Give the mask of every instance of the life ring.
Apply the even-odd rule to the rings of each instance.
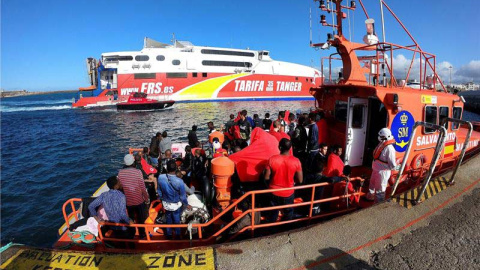
[[[399,180],[399,183],[401,183],[407,180],[408,174],[409,170],[410,172],[410,167],[407,163],[402,174],[402,175]],[[390,176],[388,183],[392,186],[395,184],[399,171],[392,170],[392,171],[391,178]],[[397,158],[396,163],[397,165],[401,165],[403,161],[403,157],[399,157],[401,158]]]
[[[424,154],[420,153],[421,154],[417,154],[413,159],[411,163],[411,168],[415,170],[422,168],[425,163],[426,163],[426,158]]]

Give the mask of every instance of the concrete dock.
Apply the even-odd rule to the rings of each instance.
[[[69,251],[56,251],[17,247],[13,247],[2,253],[1,263],[3,269],[176,269],[376,269],[480,269],[480,260],[478,254],[480,243],[480,155],[462,165],[457,174],[455,184],[443,190],[427,200],[409,209],[392,200],[327,222],[271,236],[205,248],[181,250],[167,253],[123,254],[114,254],[76,253]],[[449,179],[450,174],[442,176]]]

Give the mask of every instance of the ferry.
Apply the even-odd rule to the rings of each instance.
[[[263,50],[259,51],[212,47],[196,46],[187,41],[179,41],[174,39],[172,44],[161,43],[146,37],[143,49],[139,51],[130,51],[103,53],[98,61],[94,57],[86,60],[90,86],[79,88],[79,97],[73,101],[72,107],[87,107],[113,105],[119,102],[125,101],[132,92],[141,92],[159,100],[169,99],[184,102],[223,101],[250,100],[304,100],[313,99],[309,91],[313,86],[319,86],[322,82],[322,75],[317,69],[297,64],[273,60],[270,56],[270,52]]]
[[[463,98],[446,91],[440,78],[436,72],[435,56],[422,50],[418,44],[384,0],[380,1],[382,9],[386,9],[411,38],[412,44],[399,45],[379,40],[375,33],[374,25],[362,1],[358,0],[366,19],[367,34],[362,43],[347,40],[342,27],[346,14],[345,10],[355,11],[357,7],[354,0],[343,6],[342,0],[323,1],[319,0],[319,10],[333,14],[336,20],[328,23],[325,15],[321,15],[321,24],[336,31],[328,34],[325,42],[311,43],[312,47],[334,50],[325,60],[340,61],[342,69],[337,79],[330,79],[319,86],[312,85],[309,91],[313,94],[317,111],[324,112],[326,123],[326,144],[337,144],[343,147],[345,167],[341,181],[337,183],[318,183],[282,189],[270,189],[260,188],[262,172],[268,157],[278,153],[278,141],[264,130],[257,128],[252,131],[251,145],[237,153],[227,156],[219,155],[218,147],[209,150],[213,153],[210,163],[211,173],[208,181],[195,184],[203,203],[192,212],[184,213],[184,224],[177,225],[159,224],[154,221],[160,210],[152,204],[149,219],[140,224],[114,224],[100,221],[99,226],[126,226],[146,230],[146,236],[129,239],[118,238],[110,232],[104,233],[99,228],[98,236],[88,240],[91,246],[87,248],[68,228],[70,224],[82,218],[82,198],[67,199],[62,208],[65,225],[59,229],[59,238],[54,247],[78,250],[92,249],[96,252],[118,251],[111,243],[129,243],[133,245],[133,251],[164,250],[206,245],[269,234],[273,229],[287,224],[298,228],[316,221],[349,213],[375,204],[365,200],[372,170],[373,152],[378,143],[377,138],[379,131],[388,127],[392,133],[398,166],[393,170],[386,192],[387,199],[396,199],[408,193],[415,195],[404,199],[414,205],[428,198],[425,191],[437,176],[453,170],[452,177],[441,184],[447,187],[455,184],[455,175],[462,162],[480,153],[480,123],[461,120],[464,104]],[[404,81],[410,76],[419,78],[419,88],[412,88],[397,81],[393,59],[395,54],[402,50],[411,52],[421,63],[417,75],[410,68]],[[296,197],[293,204],[273,207],[262,203],[273,191],[294,190]],[[299,214],[291,220],[266,221],[263,217],[266,211],[278,211],[287,207],[293,207]],[[168,228],[181,228],[184,239],[168,240],[162,232]],[[212,132],[210,136],[210,142],[224,140],[222,132]],[[233,195],[234,185],[240,185],[245,192],[239,195]],[[303,80],[313,79],[310,84],[318,83],[313,74],[304,74]],[[314,194],[320,187],[324,190],[321,198],[315,198]],[[313,211],[315,204],[320,204],[322,211],[318,214]],[[240,223],[244,224],[233,234],[227,233]],[[108,189],[103,185],[94,196]],[[118,58],[127,56],[115,54],[117,58],[117,65],[122,62]],[[185,47],[174,47],[182,53]],[[103,55],[104,63],[107,58],[112,56]],[[238,181],[232,180],[235,174]],[[436,89],[437,82],[441,87]]]

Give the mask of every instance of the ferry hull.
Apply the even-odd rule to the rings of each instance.
[[[314,100],[310,89],[319,85],[322,83],[322,77],[305,77],[259,74],[244,73],[236,74],[214,73],[209,73],[207,78],[201,77],[203,74],[193,75],[197,73],[187,73],[185,78],[168,78],[168,73],[157,73],[155,79],[144,79],[140,80],[134,79],[133,74],[118,74],[118,88],[106,90],[96,97],[91,97],[81,98],[73,104],[73,107],[84,107],[101,102],[114,105],[118,102],[122,102],[126,100],[131,93],[136,92],[146,93],[152,98],[159,100],[173,100],[179,102],[233,101],[250,100]],[[104,96],[109,92],[116,92],[117,97],[111,96]]]

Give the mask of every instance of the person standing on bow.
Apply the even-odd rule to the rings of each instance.
[[[385,192],[389,179],[391,175],[391,171],[396,167],[396,162],[395,151],[394,147],[395,141],[389,128],[383,128],[379,131],[378,136],[379,144],[375,149],[373,153],[374,160],[372,164],[372,173],[370,178],[369,191],[367,195],[367,200],[372,200],[376,199],[377,202],[383,201],[385,198]]]

